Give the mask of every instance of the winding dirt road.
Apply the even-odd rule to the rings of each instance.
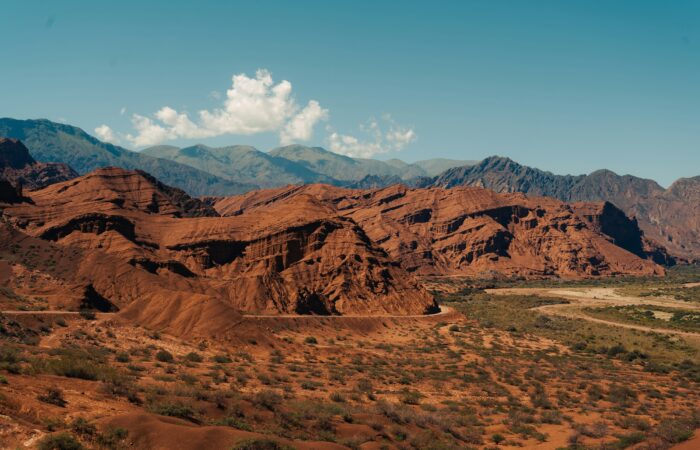
[[[243,314],[242,318],[276,318],[289,319],[310,318],[327,319],[370,318],[395,318],[399,319],[406,318],[431,318],[446,315],[452,312],[452,308],[442,305],[439,312],[431,314],[413,315],[393,315],[389,314],[369,315],[359,315],[355,314],[349,315],[311,315],[289,314]],[[34,311],[24,310],[8,310],[6,311],[0,311],[0,314],[12,316],[31,315],[42,316],[79,316],[80,312],[71,311],[49,310],[38,310]],[[108,318],[116,315],[116,313],[96,313],[96,318]]]
[[[677,300],[667,297],[640,297],[618,294],[615,288],[595,287],[597,288],[514,288],[486,289],[487,293],[495,295],[534,295],[544,297],[563,298],[571,302],[567,304],[557,304],[540,306],[533,309],[546,314],[569,318],[574,318],[612,326],[642,331],[681,336],[700,342],[700,333],[684,331],[667,328],[660,328],[620,322],[593,317],[587,314],[583,309],[590,307],[621,306],[634,305],[650,305],[671,308],[700,311],[700,305]]]

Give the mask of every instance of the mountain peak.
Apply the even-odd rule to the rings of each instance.
[[[15,169],[21,169],[36,164],[36,162],[31,156],[26,146],[19,139],[5,138],[0,138],[0,169],[8,168]]]

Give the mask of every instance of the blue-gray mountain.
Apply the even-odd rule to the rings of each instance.
[[[41,162],[57,162],[67,164],[81,175],[102,167],[116,166],[128,169],[139,169],[147,172],[169,185],[178,187],[193,195],[231,195],[248,191],[257,187],[222,178],[184,164],[131,151],[124,148],[100,141],[79,128],[46,120],[21,120],[2,118],[0,122],[0,137],[19,139],[26,145],[34,159]]]

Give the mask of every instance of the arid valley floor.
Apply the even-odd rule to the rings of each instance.
[[[185,340],[125,323],[110,313],[86,314],[17,310],[17,302],[2,303],[3,342],[0,361],[0,447],[23,448],[46,444],[47,438],[72,440],[94,448],[183,449],[212,448],[406,448],[429,449],[474,448],[602,448],[695,449],[700,443],[693,431],[700,426],[699,356],[700,352],[700,271],[680,268],[658,278],[571,282],[529,282],[480,285],[462,278],[435,278],[424,281],[440,300],[442,313],[421,317],[278,317],[244,316],[235,333],[213,339]]]

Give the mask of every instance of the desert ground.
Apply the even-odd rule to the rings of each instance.
[[[424,280],[440,301],[441,313],[427,316],[244,316],[234,332],[215,337],[182,339],[129,324],[114,314],[5,310],[2,314],[3,343],[0,358],[0,448],[41,448],[188,449],[211,448],[391,449],[522,448],[551,449],[696,448],[700,398],[700,344],[697,315],[700,299],[694,272],[657,279],[578,283],[514,282],[485,287],[463,278]],[[51,446],[61,440],[72,448]]]

